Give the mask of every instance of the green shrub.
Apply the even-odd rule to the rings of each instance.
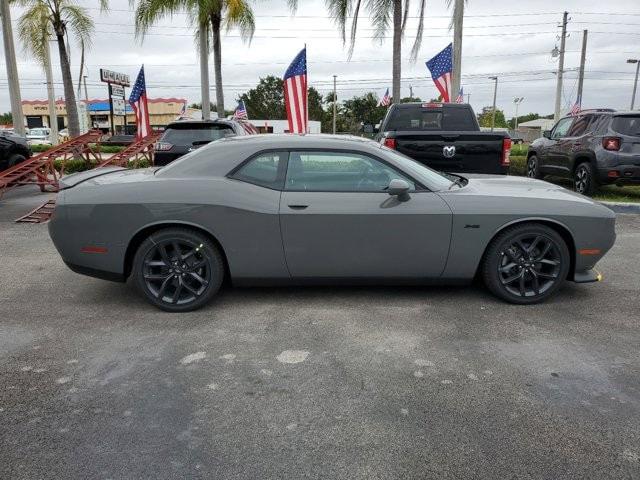
[[[514,156],[526,156],[528,151],[529,146],[525,144],[513,144],[511,150],[511,155]]]
[[[65,162],[64,174],[70,174],[79,172],[91,169],[96,167],[96,163],[92,162],[88,164],[85,160],[78,160],[70,159]],[[149,162],[144,159],[138,162],[137,168],[146,168],[150,166]],[[59,172],[62,167],[63,160],[56,160],[54,163],[55,167]],[[134,168],[133,162],[130,162],[129,168]]]
[[[509,174],[511,175],[526,176],[526,160],[527,160],[526,156],[516,156],[510,155],[510,161]]]
[[[31,148],[34,153],[38,153],[43,152],[48,150],[53,147],[51,145],[37,144],[35,145],[31,145]]]

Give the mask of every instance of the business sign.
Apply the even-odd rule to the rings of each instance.
[[[126,115],[126,104],[124,98],[113,97],[112,100],[113,114],[117,116],[122,116]]]
[[[111,84],[111,96],[113,97],[117,97],[124,98],[125,96],[125,91],[123,86],[116,84]]]
[[[130,80],[129,75],[108,70],[104,69],[100,69],[100,73],[101,81],[107,83],[124,86],[126,87],[130,86]]]

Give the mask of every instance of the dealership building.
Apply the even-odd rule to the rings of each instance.
[[[180,115],[187,100],[182,98],[149,98],[148,102],[150,122],[153,127],[164,127]],[[22,109],[28,128],[49,127],[49,109],[47,100],[23,100]],[[91,127],[98,128],[106,131],[110,128],[109,105],[108,99],[89,99],[88,104],[88,112],[91,118]],[[56,112],[59,131],[67,126],[67,115],[64,100],[56,100]],[[126,122],[129,126],[135,123],[135,118],[131,106],[127,105],[126,114]],[[123,131],[124,116],[114,116],[115,131]]]

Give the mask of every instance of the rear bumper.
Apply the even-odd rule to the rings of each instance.
[[[640,184],[640,165],[628,164],[626,165],[618,165],[611,167],[598,169],[598,179],[600,183],[607,184],[613,183],[626,184]]]

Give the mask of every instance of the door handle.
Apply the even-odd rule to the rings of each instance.
[[[309,206],[307,205],[288,205],[289,208],[295,210],[303,210],[307,208]]]

